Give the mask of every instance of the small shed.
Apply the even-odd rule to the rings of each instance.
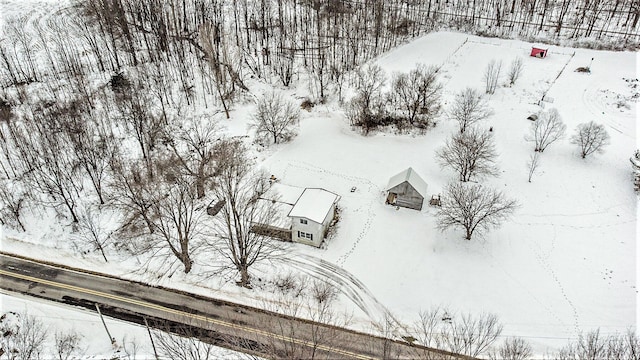
[[[548,49],[545,49],[537,47],[532,47],[532,48],[530,56],[540,58],[544,58],[546,57],[548,53]]]
[[[418,210],[422,209],[424,199],[427,195],[427,184],[410,166],[409,168],[392,177],[389,181],[386,189],[387,193],[386,203],[392,205],[404,207]]]

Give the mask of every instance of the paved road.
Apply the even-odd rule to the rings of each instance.
[[[154,287],[109,276],[48,264],[0,253],[0,288],[45,299],[93,309],[97,303],[102,312],[109,316],[143,324],[145,319],[154,327],[180,333],[191,333],[203,340],[231,349],[273,358],[366,359],[386,358],[435,359],[469,358],[429,348],[410,345],[404,342],[386,339],[296,318],[288,317],[255,308],[164,288]]]

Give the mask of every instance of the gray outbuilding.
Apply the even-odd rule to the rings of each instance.
[[[387,193],[386,203],[391,205],[421,210],[424,200],[427,195],[427,184],[410,166],[409,168],[394,176],[390,179],[386,189]]]

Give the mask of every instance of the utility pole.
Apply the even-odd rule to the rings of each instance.
[[[152,336],[148,322],[146,318],[147,317],[143,317],[144,322],[148,332],[152,346],[154,353],[156,359],[159,359],[154,341]]]
[[[110,341],[112,345],[115,343],[115,340],[111,335],[108,329],[105,321],[99,307],[98,303],[95,303],[95,306],[98,313],[100,317],[104,327],[109,337]]]

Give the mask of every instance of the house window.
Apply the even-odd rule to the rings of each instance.
[[[300,219],[300,223],[302,224],[306,224],[309,222],[305,219]]]
[[[310,240],[313,241],[313,234],[300,231],[298,231],[298,238],[305,238]]]

